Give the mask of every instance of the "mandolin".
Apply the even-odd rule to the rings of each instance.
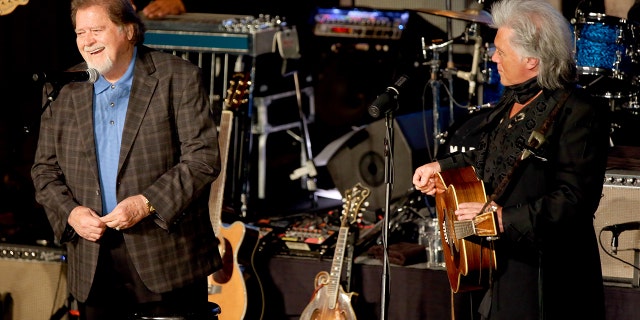
[[[341,274],[346,246],[350,227],[356,220],[365,200],[370,195],[370,190],[357,183],[355,186],[345,192],[345,196],[343,200],[343,214],[340,228],[330,272],[322,271],[317,274],[315,278],[315,290],[311,300],[304,310],[301,315],[300,320],[339,320],[357,319],[351,304],[351,299],[355,292],[346,293],[340,284]]]

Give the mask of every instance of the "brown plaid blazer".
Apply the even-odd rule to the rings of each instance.
[[[155,216],[147,217],[133,227],[123,231],[130,258],[148,288],[156,292],[163,292],[178,288],[210,274],[221,266],[221,261],[208,212],[207,201],[210,185],[220,172],[220,159],[216,131],[207,94],[201,83],[201,70],[191,63],[173,55],[139,46],[120,152],[117,180],[117,196],[119,201],[129,196],[142,193],[149,199],[162,219]],[[93,125],[93,85],[89,83],[70,83],[62,88],[56,100],[46,109],[41,118],[39,140],[32,172],[37,201],[44,207],[57,239],[61,239],[67,227],[67,218],[72,209],[81,204],[101,213],[102,209]],[[79,302],[85,301],[89,293],[96,268],[100,244],[76,237],[66,244],[68,259],[68,289]],[[85,70],[87,65],[81,63],[76,69]]]

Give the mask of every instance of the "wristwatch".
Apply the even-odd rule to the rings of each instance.
[[[156,210],[155,209],[153,206],[145,196],[144,199],[144,200],[148,210],[150,214],[154,214]]]

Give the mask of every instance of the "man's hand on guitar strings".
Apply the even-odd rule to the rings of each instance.
[[[458,209],[454,212],[458,220],[469,220],[473,219],[478,215],[482,213],[487,212],[495,211],[496,213],[497,222],[500,232],[504,231],[502,224],[502,207],[493,202],[486,208],[484,212],[482,210],[486,203],[480,202],[466,202],[458,204]]]

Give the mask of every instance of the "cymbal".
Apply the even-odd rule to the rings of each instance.
[[[422,9],[412,9],[419,12],[424,13],[450,18],[468,21],[473,22],[481,23],[489,25],[493,23],[490,13],[484,10],[472,9],[467,9],[461,12],[448,10],[430,9]]]

